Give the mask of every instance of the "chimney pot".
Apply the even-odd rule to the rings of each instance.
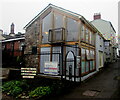
[[[94,13],[94,17],[93,15],[94,20],[99,19],[101,19],[101,14],[99,13]]]

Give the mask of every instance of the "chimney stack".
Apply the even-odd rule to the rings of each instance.
[[[11,32],[9,33],[14,33],[14,23],[12,23],[11,26]]]
[[[99,13],[94,13],[94,15],[93,19],[96,20],[97,19],[101,19],[101,14]]]
[[[10,29],[10,34],[8,35],[12,36],[15,36],[14,29],[14,23],[12,23]]]

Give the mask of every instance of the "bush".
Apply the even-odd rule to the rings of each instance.
[[[16,96],[21,93],[29,87],[25,80],[20,81],[14,80],[12,81],[11,81],[4,83],[2,87],[2,91],[13,96]]]
[[[38,87],[34,90],[29,93],[29,96],[32,97],[39,97],[43,96],[48,95],[51,93],[51,90],[49,86],[45,86],[47,87]]]

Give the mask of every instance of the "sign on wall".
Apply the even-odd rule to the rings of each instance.
[[[58,62],[45,62],[44,67],[44,74],[57,75],[58,75]]]
[[[36,68],[21,68],[21,72],[22,78],[34,78],[34,77],[36,74]]]

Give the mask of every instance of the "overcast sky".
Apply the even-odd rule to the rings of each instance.
[[[101,13],[101,18],[108,21],[111,21],[117,33],[118,33],[118,1],[120,0],[0,0],[0,29],[1,29],[8,34],[10,31],[10,26],[12,22],[15,24],[15,32],[24,32],[23,27],[32,19],[42,10],[50,3],[51,3],[55,5],[63,8],[77,13],[80,14],[86,18],[87,20],[92,21],[94,13]]]

